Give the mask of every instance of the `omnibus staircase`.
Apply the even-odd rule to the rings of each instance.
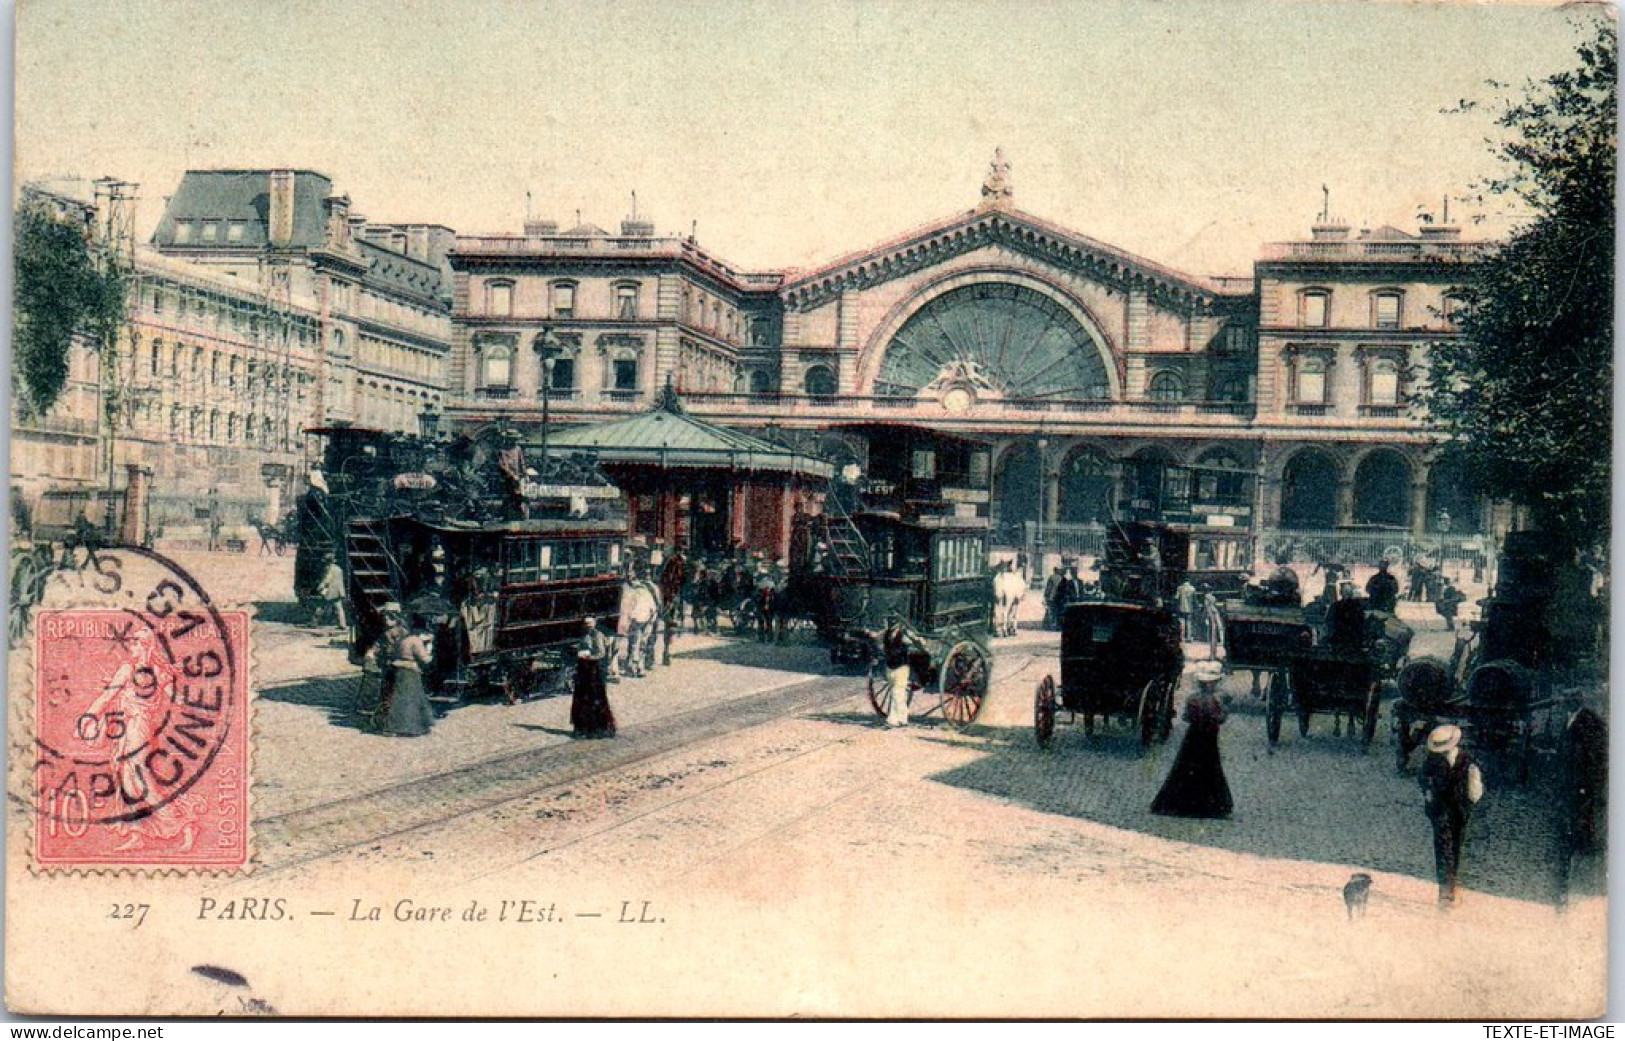
[[[830,549],[828,560],[831,572],[835,577],[848,578],[866,577],[870,573],[871,561],[870,549],[860,530],[835,496],[831,495],[826,498],[826,511],[824,515],[824,538]]]

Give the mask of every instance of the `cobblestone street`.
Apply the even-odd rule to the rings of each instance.
[[[1030,629],[996,645],[995,684],[979,723],[963,734],[930,714],[905,731],[878,730],[858,676],[835,672],[809,633],[784,646],[684,634],[669,668],[609,688],[622,731],[614,741],[571,740],[567,697],[456,707],[423,739],[395,739],[361,731],[351,709],[357,677],[334,633],[292,625],[276,590],[289,560],[188,560],[218,600],[259,599],[255,875],[183,888],[153,916],[159,932],[196,914],[198,892],[219,902],[305,893],[290,911],[313,961],[255,963],[254,979],[283,1013],[346,1012],[344,1005],[301,1005],[301,975],[403,956],[421,964],[422,989],[405,1016],[476,996],[493,1015],[603,1013],[586,982],[640,964],[650,974],[615,992],[613,1011],[622,1015],[702,1008],[722,1014],[922,1015],[1209,1016],[1583,1016],[1599,1011],[1606,944],[1600,865],[1586,865],[1569,911],[1556,912],[1548,763],[1523,787],[1495,774],[1469,837],[1465,904],[1446,917],[1435,909],[1430,838],[1413,775],[1397,773],[1386,719],[1370,754],[1318,716],[1308,739],[1289,724],[1273,754],[1243,677],[1227,681],[1233,710],[1221,741],[1237,812],[1219,823],[1153,817],[1148,810],[1185,728],[1144,754],[1127,726],[1091,736],[1062,725],[1051,748],[1039,749],[1030,726],[1034,686],[1057,666],[1058,635]],[[346,924],[354,901],[392,908],[407,906],[550,906],[567,929],[514,931],[499,969],[489,938],[468,924],[448,922],[407,952],[396,934]],[[1368,916],[1348,922],[1340,889],[1355,870],[1375,877]],[[254,963],[228,927],[204,958]],[[1449,634],[1425,630],[1412,653],[1447,652]],[[515,972],[537,985],[503,988],[491,983]],[[448,961],[469,963],[457,974],[432,971]]]

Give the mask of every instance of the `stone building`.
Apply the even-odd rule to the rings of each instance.
[[[117,487],[130,464],[151,471],[151,521],[161,535],[196,526],[203,517],[229,525],[278,520],[302,487],[310,456],[303,430],[337,420],[402,431],[418,431],[424,411],[442,407],[450,328],[445,255],[454,233],[436,225],[375,225],[352,213],[325,176],[303,171],[190,171],[167,204],[151,245],[100,242],[98,248],[115,250],[131,275],[128,319],[113,372],[88,348],[75,352],[69,391],[46,418],[14,425],[13,484],[32,505],[46,489]],[[106,230],[124,221],[96,214],[97,203],[81,202],[92,225]],[[103,404],[111,398],[115,405],[110,422]]]
[[[993,519],[1007,541],[1033,521],[1048,528],[1099,523],[1156,494],[1170,463],[1212,468],[1189,494],[1219,502],[1249,528],[1421,534],[1447,514],[1457,534],[1481,529],[1484,513],[1411,406],[1430,341],[1453,335],[1459,295],[1483,244],[1464,243],[1453,226],[1361,231],[1323,219],[1309,241],[1267,245],[1250,278],[1188,275],[1017,210],[1007,164],[996,158],[977,207],[806,271],[743,272],[704,251],[692,238],[660,238],[649,225],[629,222],[614,236],[586,223],[567,230],[533,221],[523,235],[460,237],[450,255],[456,284],[450,416],[460,428],[507,423],[535,431],[546,405],[552,423],[575,424],[641,411],[668,381],[694,414],[842,459],[841,426],[909,424],[980,438],[992,444]]]

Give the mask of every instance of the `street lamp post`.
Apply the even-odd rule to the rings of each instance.
[[[539,470],[543,483],[547,480],[549,426],[550,422],[550,391],[556,359],[561,349],[561,345],[552,330],[544,327],[535,342],[535,348],[539,356],[542,368],[541,383],[542,412],[541,429],[541,461]]]
[[[1041,556],[1043,552],[1043,535],[1044,517],[1047,497],[1046,478],[1046,456],[1048,445],[1047,439],[1041,436],[1036,440],[1037,458],[1036,472],[1037,480],[1037,514],[1035,526],[1035,556]]]

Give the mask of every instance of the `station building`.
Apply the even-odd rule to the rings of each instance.
[[[1412,406],[1430,342],[1454,336],[1473,262],[1486,249],[1447,225],[1357,231],[1324,215],[1305,241],[1265,245],[1250,277],[1205,277],[1183,273],[1017,209],[1006,165],[996,158],[976,207],[807,270],[745,271],[704,250],[692,237],[660,237],[647,222],[625,221],[616,235],[590,224],[527,223],[522,235],[459,236],[449,254],[455,288],[447,415],[454,429],[511,424],[535,439],[545,409],[554,427],[600,422],[648,410],[661,387],[674,386],[690,413],[837,463],[862,467],[862,441],[842,429],[906,424],[981,439],[992,449],[978,461],[993,492],[985,508],[1005,545],[1042,533],[1094,526],[1165,493],[1170,465],[1206,467],[1181,494],[1219,520],[1256,531],[1420,537],[1438,530],[1483,531],[1488,515]]]

